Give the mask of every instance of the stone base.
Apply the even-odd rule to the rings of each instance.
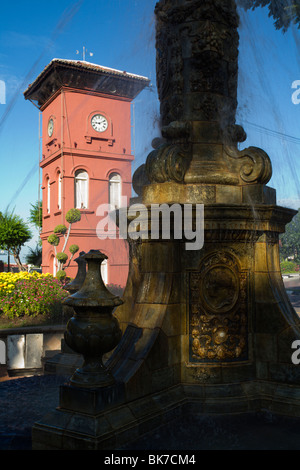
[[[9,377],[21,377],[37,375],[42,375],[43,373],[43,369],[41,368],[29,368],[11,369],[7,368],[7,373]]]
[[[184,415],[231,414],[268,411],[274,414],[278,414],[300,418],[300,387],[260,381],[252,381],[241,383],[222,385],[179,385],[155,394],[134,401],[116,405],[99,413],[92,409],[85,409],[80,412],[69,409],[65,409],[61,406],[47,415],[40,421],[35,424],[32,430],[32,436],[33,450],[108,450],[117,449],[140,438],[147,433]],[[96,392],[91,390],[89,401]],[[63,395],[67,390],[62,385]]]
[[[82,388],[66,384],[60,387],[60,408],[73,412],[84,413],[95,416],[102,412],[104,409],[106,410],[124,401],[125,395],[124,384],[120,383],[116,383],[109,386],[98,388]]]
[[[65,353],[61,352],[52,357],[47,359],[44,363],[44,374],[72,375],[77,368],[81,367],[83,363],[83,359],[81,355]]]
[[[54,355],[50,357],[46,357],[43,362],[44,362],[43,367],[45,374],[57,374],[62,375],[71,376],[77,368],[82,367],[83,361],[82,355],[76,353],[67,346],[63,338],[61,341],[61,350]]]

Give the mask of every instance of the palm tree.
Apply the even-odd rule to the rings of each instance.
[[[29,252],[26,256],[26,262],[27,264],[31,264],[35,266],[40,267],[42,262],[42,247],[38,245],[34,248],[29,247]]]
[[[42,226],[42,203],[41,201],[37,201],[35,204],[31,204],[30,215],[28,221],[33,225],[41,232]]]

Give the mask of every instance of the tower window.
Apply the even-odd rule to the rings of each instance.
[[[47,212],[49,215],[50,211],[50,178],[48,178],[47,181]]]
[[[120,175],[116,173],[112,173],[109,178],[109,204],[112,205],[115,209],[120,208],[121,202],[121,179]]]
[[[56,258],[53,254],[51,257],[50,265],[52,262],[52,269],[53,275],[55,278],[57,271]]]
[[[58,209],[61,209],[62,205],[62,177],[60,171],[58,174]]]
[[[88,175],[86,171],[82,170],[77,170],[75,174],[75,208],[80,209],[87,209],[88,207]]]
[[[102,261],[101,266],[101,276],[104,283],[105,284],[107,285],[108,283],[108,264],[106,259]]]

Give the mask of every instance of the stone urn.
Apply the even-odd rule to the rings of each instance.
[[[65,286],[65,289],[71,294],[73,294],[77,292],[81,287],[82,286],[86,276],[86,261],[84,257],[85,253],[83,250],[79,255],[74,261],[78,264],[78,268],[76,276],[73,281],[72,281]]]
[[[124,302],[121,299],[109,292],[104,283],[101,276],[101,264],[107,257],[98,250],[91,250],[82,257],[87,262],[88,268],[84,282],[79,291],[64,300],[63,304],[73,307],[75,314],[68,322],[65,334],[65,340],[67,345],[76,352],[83,355],[84,359],[83,366],[75,371],[70,380],[70,384],[79,387],[103,387],[115,384],[115,380],[111,373],[104,365],[102,359],[103,355],[111,351],[117,346],[121,339],[122,334],[118,321],[113,315],[113,309]]]

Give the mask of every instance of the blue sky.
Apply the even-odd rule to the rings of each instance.
[[[0,58],[0,79],[6,83],[6,104],[0,104],[0,157],[2,173],[1,184],[1,211],[8,206],[27,221],[31,204],[38,199],[39,173],[38,169],[39,149],[39,112],[29,101],[25,101],[23,93],[27,87],[53,58],[82,59],[82,50],[84,46],[93,56],[86,55],[86,60],[106,66],[146,76],[151,79],[153,86],[152,91],[145,90],[137,98],[135,104],[135,157],[134,169],[142,163],[151,149],[151,140],[158,135],[157,123],[158,103],[156,94],[154,12],[156,0],[83,0],[79,2],[58,1],[46,2],[32,0],[28,3],[21,1],[1,3]],[[267,11],[259,8],[254,12],[241,13],[240,42],[239,103],[237,122],[243,125],[249,137],[242,147],[250,145],[261,147],[269,153],[273,166],[273,176],[269,185],[276,189],[278,202],[289,207],[300,207],[299,165],[300,149],[300,106],[292,103],[292,82],[300,79],[300,32],[293,27],[285,34],[275,30],[272,19],[268,18]]]

